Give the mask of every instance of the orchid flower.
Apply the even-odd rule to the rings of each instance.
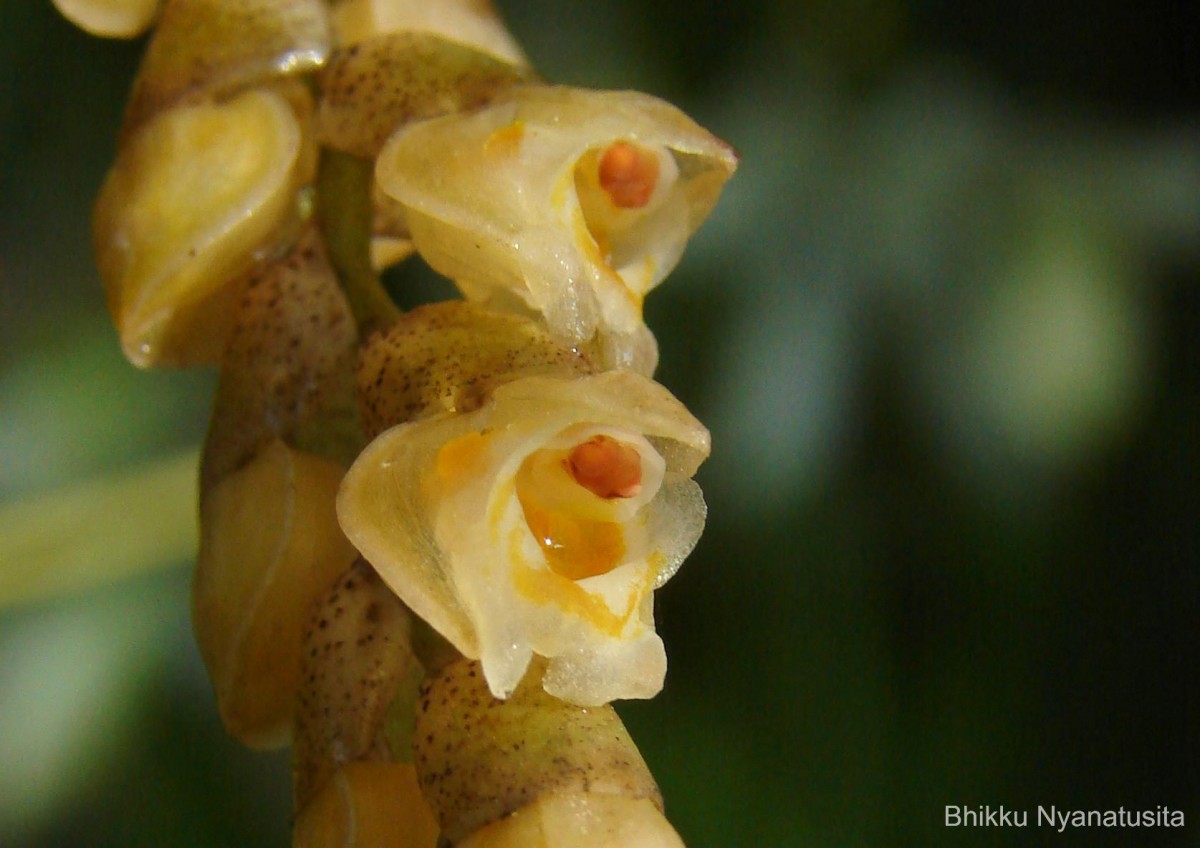
[[[549,659],[545,682],[547,692],[579,704],[601,704],[617,698],[651,697],[661,689],[667,658],[653,625],[652,592],[673,575],[699,538],[706,510],[692,475],[709,450],[709,433],[664,388],[630,371],[576,377],[526,377],[497,387],[486,404],[469,413],[444,413],[386,430],[365,449],[348,473],[338,500],[339,520],[348,537],[406,603],[468,657],[480,658],[491,692],[503,698],[517,685],[535,654]]]
[[[554,333],[569,344],[585,344],[598,334],[607,340],[605,364],[652,372],[657,357],[642,323],[642,300],[677,264],[687,241],[707,216],[738,160],[732,149],[665,102],[636,92],[603,92],[555,86],[521,86],[489,108],[408,125],[389,140],[378,159],[377,178],[384,192],[404,206],[416,248],[434,269],[453,279],[468,299],[500,305],[516,303],[540,313]]]

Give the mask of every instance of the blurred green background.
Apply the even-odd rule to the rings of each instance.
[[[1193,3],[942,3],[890,0],[752,0],[740,3],[512,0],[498,4],[543,75],[558,82],[649,91],[671,100],[740,150],[743,166],[673,276],[647,303],[663,351],[659,375],[714,431],[714,456],[699,474],[711,508],[707,533],[686,568],[659,594],[658,617],[672,663],[662,696],[621,708],[666,794],[669,814],[689,846],[1128,845],[1200,845],[1200,741],[1196,679],[1200,608],[1200,6]],[[138,373],[122,361],[89,254],[89,205],[114,151],[115,127],[142,45],[98,41],[71,29],[45,0],[0,0],[0,510],[0,588],[61,579],[73,591],[0,609],[0,846],[288,845],[290,790],[286,756],[245,753],[222,733],[188,625],[187,488],[160,492],[122,474],[199,446],[213,389],[211,373]],[[1187,812],[1188,828],[1172,831],[947,830],[946,804],[1088,809],[1169,807]],[[88,521],[116,519],[130,527],[118,552],[89,549]],[[104,578],[125,556],[162,567],[115,581]],[[61,530],[30,543],[39,515]],[[91,480],[69,500],[51,493]]]

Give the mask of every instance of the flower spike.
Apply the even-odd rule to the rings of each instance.
[[[683,848],[663,813],[661,794],[609,701],[652,697],[663,688],[667,655],[654,626],[654,592],[676,572],[702,532],[707,507],[693,476],[710,451],[708,430],[651,378],[659,352],[641,311],[644,298],[672,270],[738,164],[734,151],[669,104],[648,95],[544,85],[488,0],[52,0],[68,18],[99,34],[129,38],[156,20],[126,108],[117,157],[96,203],[93,233],[100,273],[126,356],[137,366],[220,364],[217,395],[200,471],[200,547],[192,591],[193,628],[227,731],[251,748],[294,744],[294,848]],[[378,272],[415,251],[455,283],[465,298],[401,311]]]

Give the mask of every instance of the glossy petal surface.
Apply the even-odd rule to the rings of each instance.
[[[166,111],[128,140],[103,186],[95,211],[94,236],[97,260],[127,358],[138,365],[211,363],[220,356],[245,281],[240,275],[269,247],[294,209],[302,129],[286,99],[269,91],[252,91],[220,105],[201,104]]]

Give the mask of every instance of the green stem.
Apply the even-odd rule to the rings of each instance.
[[[321,151],[317,183],[317,218],[333,265],[363,337],[394,322],[403,313],[387,293],[370,262],[370,242],[372,229],[373,203],[371,192],[373,177],[373,162],[326,148]]]

